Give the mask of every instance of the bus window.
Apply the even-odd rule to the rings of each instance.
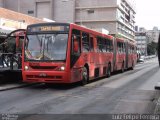
[[[122,53],[122,43],[120,41],[120,53]]]
[[[108,52],[110,52],[110,42],[107,38],[106,43],[107,48],[106,46],[107,53]]]
[[[124,42],[123,44],[123,53],[127,52],[126,51],[126,50],[125,47],[126,49]]]
[[[121,43],[119,41],[117,44],[118,49],[118,53],[121,53]]]
[[[111,40],[110,43],[110,52],[113,52],[113,44]]]
[[[77,38],[78,37],[74,35],[73,38],[73,50],[75,53],[79,53],[79,43]]]
[[[90,37],[90,51],[92,51],[93,53],[94,49],[94,44],[93,37]]]
[[[97,46],[98,52],[106,52],[106,40],[100,37],[97,37]]]
[[[76,30],[73,30],[72,33],[72,53],[80,53],[80,31]]]
[[[106,49],[106,39],[102,38],[101,42],[102,52],[107,52]]]
[[[101,38],[99,37],[97,37],[97,52],[101,52],[100,42]]]
[[[120,48],[122,54],[123,52],[123,44],[124,43],[120,42]]]
[[[129,44],[128,48],[128,52],[130,55],[131,51],[131,48]]]
[[[133,46],[131,46],[131,55],[133,52]]]
[[[89,34],[83,32],[82,35],[82,42],[83,52],[89,52],[90,51],[89,40]]]

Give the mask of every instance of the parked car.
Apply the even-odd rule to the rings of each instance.
[[[145,56],[140,56],[140,59],[139,57],[138,62],[144,62],[145,60]]]

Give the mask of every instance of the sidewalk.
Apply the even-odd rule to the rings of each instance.
[[[151,55],[149,56],[145,56],[144,60],[145,58],[145,60],[153,58],[154,58],[158,57],[155,55]]]
[[[156,106],[154,112],[154,114],[160,114],[160,78],[159,80],[160,76],[160,69],[157,74],[156,73],[156,77],[155,75],[153,79],[157,79],[158,81],[155,85],[156,96],[155,101]]]

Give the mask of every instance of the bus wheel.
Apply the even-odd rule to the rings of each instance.
[[[111,75],[111,65],[109,63],[107,71],[107,77],[109,78]]]
[[[86,85],[88,83],[88,79],[89,77],[88,72],[86,67],[84,67],[82,71],[82,82],[81,80],[82,85]]]
[[[121,73],[125,72],[124,71],[124,62],[123,62],[121,70]]]

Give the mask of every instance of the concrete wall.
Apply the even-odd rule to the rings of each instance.
[[[18,12],[25,13],[23,14],[28,14],[28,11],[33,11],[33,14],[30,14],[28,15],[35,16],[35,0],[14,0],[14,3],[13,0],[5,0],[5,6],[4,7],[11,10]]]
[[[112,34],[116,34],[117,32],[117,22],[116,24],[117,18],[117,0],[76,0],[76,7],[75,22],[81,25],[83,25],[93,29],[99,29],[103,28],[108,30]]]
[[[100,9],[89,9],[94,11],[94,13],[89,13],[89,10],[87,9],[82,9],[82,10],[80,9],[76,10],[76,22],[83,20],[83,21],[87,20],[96,21],[115,21],[116,19],[116,9],[114,8],[104,8]]]
[[[13,0],[5,0],[5,4],[4,4],[5,6],[4,7],[11,10],[18,12],[22,12],[21,13],[36,17],[37,17],[36,4],[37,3],[43,2],[41,3],[48,1],[46,2],[50,2],[51,5],[48,7],[52,8],[52,0],[14,0],[14,3]],[[49,13],[52,15],[49,15],[52,17],[50,18],[51,20],[53,15],[51,14],[53,13]],[[52,12],[52,10],[50,11]],[[43,9],[42,10],[43,12]]]
[[[15,11],[18,11],[18,3],[19,5],[18,0],[14,0],[14,3],[13,0],[5,0],[4,5],[5,8],[8,9]]]
[[[117,4],[117,0],[76,0],[76,7],[83,7],[81,6],[86,7],[90,7],[103,6],[109,6],[113,7],[114,5],[114,8]]]
[[[115,34],[117,31],[116,26],[116,22],[91,22],[85,23],[87,22],[82,22],[81,25],[86,26],[92,29],[102,29],[103,28],[109,31],[111,35],[112,34]]]
[[[53,5],[53,17],[54,15],[53,19],[58,22],[70,22],[74,23],[75,21],[75,0],[67,0],[69,1],[65,0],[54,0]]]
[[[3,0],[0,0],[0,7],[3,7],[4,5],[4,4]]]

